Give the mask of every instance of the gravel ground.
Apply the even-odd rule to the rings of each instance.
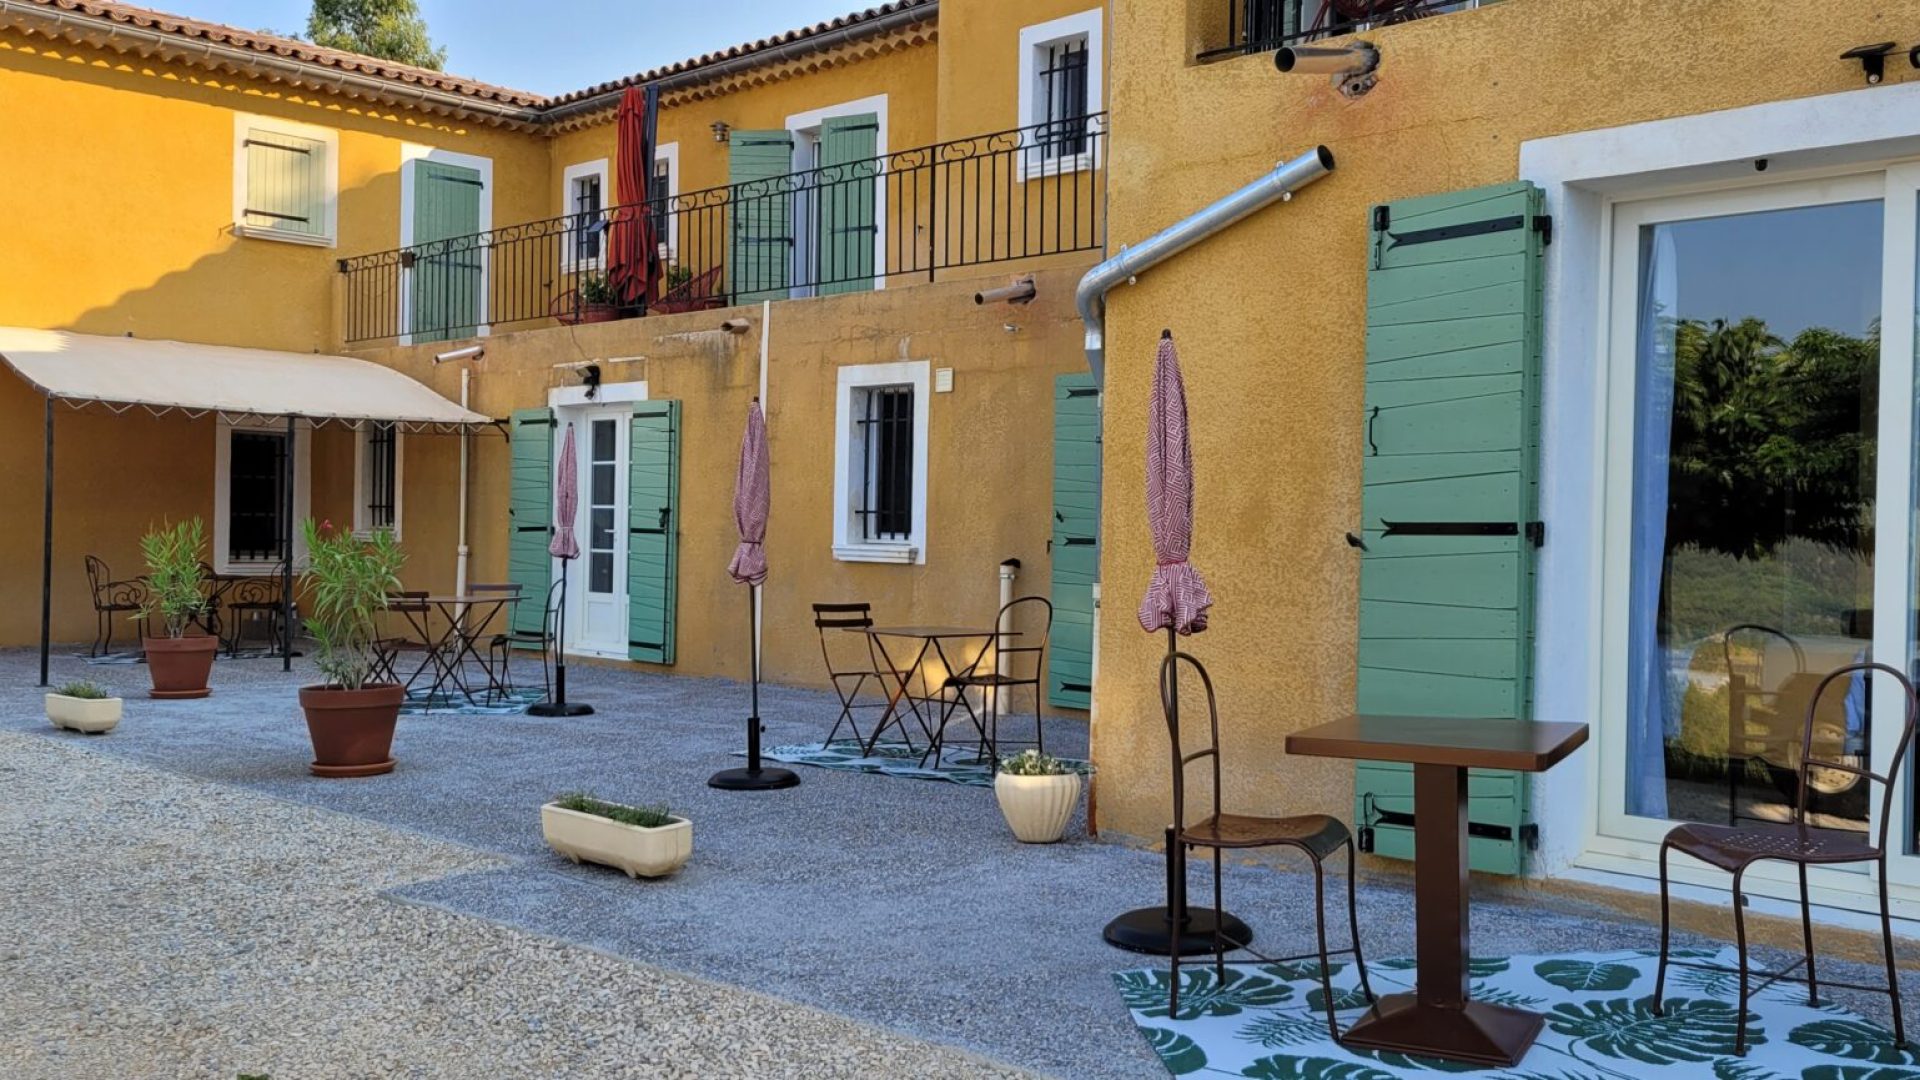
[[[368,821],[191,780],[81,748],[0,732],[0,1051],[0,1073],[8,1077],[272,1077],[1015,1076],[1019,1071],[760,994],[692,978],[444,910],[394,901],[384,890],[450,873],[482,871],[502,861],[475,850]]]
[[[319,781],[304,772],[309,753],[294,694],[303,672],[284,675],[273,661],[223,661],[214,671],[215,696],[199,702],[147,701],[143,667],[91,667],[60,657],[54,678],[90,676],[128,691],[128,718],[114,734],[92,740],[53,731],[42,718],[31,653],[0,651],[0,730],[12,728],[241,790],[263,793],[461,845],[482,860],[393,882],[391,895],[782,998],[1031,1069],[1071,1077],[1164,1077],[1164,1071],[1127,1019],[1110,974],[1154,962],[1110,949],[1099,934],[1110,917],[1163,896],[1161,857],[1120,844],[1089,841],[1077,821],[1063,844],[1032,848],[1011,840],[986,789],[800,767],[801,786],[776,793],[719,792],[704,786],[711,771],[737,764],[747,688],[724,680],[660,676],[617,667],[574,666],[570,695],[599,710],[586,718],[444,716],[402,718],[393,775],[361,781]],[[555,793],[582,787],[627,803],[665,800],[695,821],[695,858],[676,878],[639,884],[609,870],[569,865],[543,846],[535,808]],[[1657,929],[1568,899],[1482,897],[1474,908],[1474,950],[1483,955],[1654,947]],[[1300,953],[1312,949],[1311,876],[1267,867],[1228,867],[1227,906],[1255,927],[1263,952]],[[1400,878],[1364,876],[1359,908],[1370,957],[1411,954],[1411,893]],[[837,711],[828,693],[770,686],[761,697],[770,745],[821,739]],[[1073,755],[1085,749],[1084,724],[1050,721],[1048,749]],[[1828,977],[1873,984],[1875,972],[1836,963]],[[1885,1018],[1885,998],[1847,1001],[1869,1017]],[[897,1062],[882,1075],[924,1072]],[[1712,944],[1680,934],[1676,944]]]

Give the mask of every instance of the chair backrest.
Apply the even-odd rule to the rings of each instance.
[[[469,595],[492,594],[507,594],[518,595],[522,590],[522,585],[518,583],[488,583],[484,584],[469,584],[468,589]]]
[[[1203,759],[1211,759],[1212,812],[1216,817],[1221,813],[1222,801],[1217,700],[1214,685],[1205,667],[1191,655],[1176,651],[1168,654],[1161,665],[1160,678],[1161,701],[1170,736],[1174,814],[1173,822],[1176,833],[1184,828],[1186,816],[1186,799],[1185,782],[1187,770],[1192,764]],[[1207,739],[1203,747],[1190,753],[1183,753],[1180,683],[1181,669],[1184,665],[1198,679],[1204,691],[1207,713]]]
[[[819,636],[824,662],[830,676],[852,669],[836,666],[829,631],[865,631],[873,626],[870,603],[857,602],[853,603],[817,603],[812,605],[815,626]],[[870,637],[867,646],[868,660],[872,670],[879,668]],[[843,645],[842,650],[844,656],[848,647]]]
[[[1029,677],[1037,681],[1044,670],[1045,653],[1050,637],[1053,606],[1044,596],[1030,595],[1011,600],[1000,609],[995,625],[996,633],[992,641],[994,653],[992,670],[1001,675],[1010,675],[1016,678]],[[1020,629],[1020,615],[1024,609],[1038,609],[1040,626],[1036,634],[1032,628]],[[1031,671],[1012,671],[1015,666],[1024,668],[1031,662]]]
[[[1920,706],[1913,683],[1899,670],[1882,662],[1862,662],[1843,666],[1827,674],[1816,687],[1809,701],[1797,772],[1798,790],[1793,821],[1798,824],[1805,822],[1809,795],[1812,789],[1812,774],[1817,769],[1853,775],[1884,787],[1876,850],[1886,853],[1896,787],[1891,778],[1900,775],[1915,736],[1917,710]],[[1855,677],[1865,677],[1863,691],[1870,693],[1872,672],[1888,675],[1900,685],[1904,715],[1902,733],[1885,774],[1871,770],[1871,747],[1867,747],[1866,768],[1851,762],[1821,759],[1814,756],[1814,745],[1820,701],[1829,686],[1844,676],[1850,685]]]
[[[426,601],[430,593],[424,590],[394,590],[386,593],[386,606],[388,611],[404,611],[423,612],[429,607]]]
[[[1786,642],[1791,649],[1795,659],[1795,673],[1803,673],[1807,671],[1805,651],[1795,638],[1776,628],[1758,623],[1744,623],[1729,627],[1719,635],[1726,672],[1731,679],[1739,676],[1734,655],[1735,636],[1746,634],[1771,636]],[[1763,645],[1755,680],[1755,689],[1764,690],[1765,654]]]
[[[95,598],[96,607],[100,602],[100,597],[103,587],[112,580],[110,570],[105,562],[96,556],[89,554],[84,557],[86,572],[91,592]]]
[[[563,598],[565,582],[565,578],[556,578],[550,583],[543,610],[543,618],[544,636],[543,645],[557,640],[557,624],[561,614],[559,606]]]

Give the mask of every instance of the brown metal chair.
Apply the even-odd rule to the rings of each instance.
[[[938,763],[947,726],[956,708],[964,708],[981,738],[980,753],[997,772],[1000,750],[997,722],[1013,692],[1022,687],[1030,687],[1034,695],[1035,749],[1044,754],[1044,725],[1040,695],[1053,612],[1049,599],[1035,595],[1010,600],[998,613],[990,651],[969,672],[948,676],[941,689],[954,695],[944,702],[939,726],[922,760],[923,767],[929,759]],[[1003,628],[1012,628],[1022,607],[1037,606],[1043,612],[1038,636]],[[984,691],[984,715],[977,713],[967,695],[968,690]],[[1036,643],[1015,645],[1016,640]]]
[[[854,713],[859,709],[885,709],[887,700],[861,702],[857,699],[868,679],[873,679],[881,691],[885,694],[890,670],[876,650],[871,637],[862,633],[873,626],[870,605],[865,603],[817,603],[812,605],[814,620],[830,682],[841,703],[841,712],[824,743],[831,743],[843,723],[847,726],[855,738],[864,745],[868,738],[859,731]],[[868,659],[864,667],[855,660],[844,666],[838,666],[830,640],[843,640],[849,632],[859,632],[864,639]],[[843,655],[850,650],[839,650]]]
[[[1888,899],[1887,868],[1888,835],[1895,791],[1889,778],[1900,774],[1915,733],[1917,702],[1913,685],[1902,672],[1884,663],[1855,663],[1836,669],[1820,681],[1808,704],[1797,767],[1799,793],[1790,823],[1753,824],[1737,827],[1685,823],[1669,831],[1660,848],[1661,921],[1660,958],[1652,1008],[1660,1016],[1666,972],[1669,965],[1732,973],[1715,965],[1670,960],[1669,853],[1675,850],[1730,873],[1739,963],[1739,1024],[1734,1053],[1745,1054],[1747,1005],[1751,998],[1777,981],[1807,984],[1809,1004],[1818,1005],[1818,987],[1808,893],[1808,866],[1876,863],[1887,980],[1886,988],[1829,982],[1829,986],[1887,994],[1892,1004],[1895,1045],[1906,1045]],[[1814,747],[1817,711],[1822,695],[1836,679],[1880,672],[1900,683],[1905,714],[1902,733],[1887,772],[1883,775],[1854,762],[1817,759]],[[1804,958],[1777,972],[1757,972],[1765,980],[1752,990],[1745,921],[1744,873],[1754,864],[1768,859],[1790,863],[1798,868]],[[1852,775],[1886,787],[1876,842],[1866,832],[1808,826],[1807,803],[1815,771]],[[1805,977],[1792,974],[1805,965]]]
[[[563,582],[556,577],[550,584],[541,614],[541,622],[539,631],[511,628],[495,636],[490,643],[490,655],[497,656],[503,683],[509,692],[518,688],[512,681],[509,665],[511,654],[516,651],[538,652],[542,675],[543,699],[552,697],[552,654],[554,648],[558,598]]]
[[[1224,813],[1222,807],[1222,777],[1217,700],[1212,680],[1201,662],[1186,653],[1171,652],[1161,664],[1160,689],[1172,747],[1173,825],[1177,864],[1172,879],[1178,895],[1168,897],[1173,911],[1186,911],[1186,856],[1191,848],[1209,848],[1213,850],[1214,963],[1218,978],[1225,980],[1226,954],[1231,946],[1251,954],[1253,958],[1232,963],[1284,963],[1317,959],[1329,1032],[1336,1041],[1340,1038],[1331,983],[1330,957],[1352,954],[1358,971],[1360,986],[1368,1003],[1374,1000],[1362,955],[1357,922],[1355,848],[1347,825],[1328,815],[1269,817]],[[1225,849],[1245,850],[1278,846],[1295,848],[1309,857],[1314,870],[1318,951],[1289,957],[1266,957],[1245,946],[1236,946],[1217,930],[1224,920],[1222,889],[1222,854]],[[1347,856],[1348,906],[1351,948],[1329,951],[1326,933],[1324,859],[1344,848]],[[1188,666],[1204,688],[1208,712],[1208,740],[1203,748],[1184,754],[1180,716],[1179,667]],[[1212,814],[1197,822],[1187,821],[1185,782],[1187,768],[1201,759],[1211,759]],[[1171,956],[1169,1018],[1178,1019],[1180,954],[1176,949]]]
[[[376,659],[373,679],[384,675],[387,681],[398,683],[411,692],[414,683],[434,662],[434,643],[426,637],[416,636],[417,628],[426,628],[431,606],[426,602],[429,592],[422,590],[401,590],[387,593],[386,612],[399,616],[410,632],[403,635],[386,637],[375,643]],[[418,653],[421,659],[405,679],[399,676],[397,663],[402,656],[409,653]]]
[[[143,577],[115,580],[107,563],[90,553],[84,557],[91,598],[96,615],[96,636],[88,656],[95,657],[111,652],[113,622],[118,616],[131,615],[140,636],[146,636],[146,616],[139,614],[145,610],[149,591],[147,580]]]
[[[269,641],[268,653],[272,656],[285,640],[283,632],[284,564],[267,575],[253,576],[231,576],[216,584],[210,612],[215,613],[225,637],[224,644],[229,657],[235,657],[244,643],[248,623],[264,620]]]

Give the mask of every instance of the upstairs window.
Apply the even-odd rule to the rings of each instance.
[[[1103,107],[1101,58],[1102,12],[1096,9],[1023,28],[1020,32],[1019,122],[1024,131],[1023,171],[1028,177],[1093,167],[1097,118]]]
[[[335,237],[335,210],[337,186],[336,135],[325,129],[262,117],[239,116],[236,121],[234,216],[236,232],[245,236],[331,246]]]
[[[603,221],[603,213],[608,205],[608,162],[604,158],[567,167],[564,172],[563,191],[564,211],[569,217],[565,255],[566,264],[573,265],[597,263],[602,257],[605,229],[596,227]]]

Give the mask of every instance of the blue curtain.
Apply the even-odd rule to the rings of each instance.
[[[1666,550],[1671,432],[1674,397],[1674,335],[1672,320],[1677,304],[1675,254],[1671,240],[1657,227],[1643,231],[1637,341],[1633,485],[1629,601],[1628,741],[1626,807],[1628,814],[1658,818],[1668,817],[1665,744],[1668,735],[1677,733],[1679,710],[1669,657],[1659,625]]]

